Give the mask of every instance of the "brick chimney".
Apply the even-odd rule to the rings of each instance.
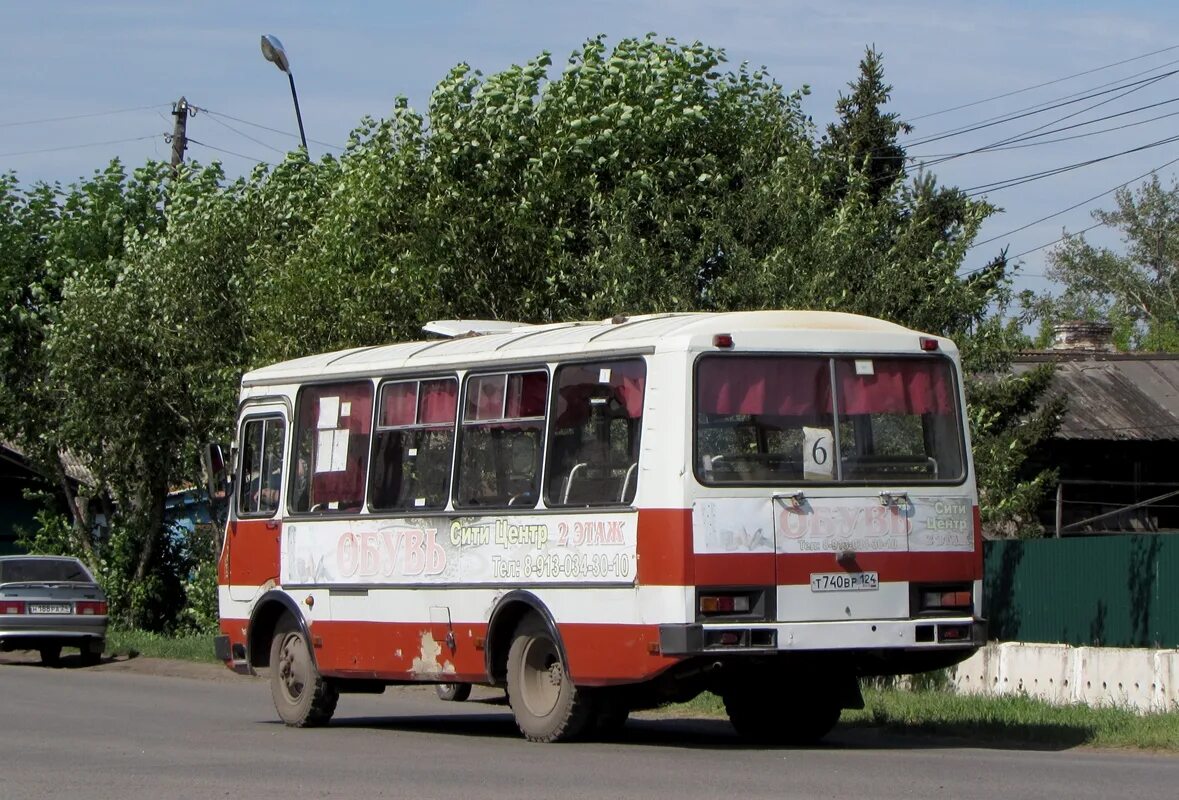
[[[1056,324],[1053,328],[1054,340],[1049,350],[1064,351],[1106,353],[1116,352],[1112,339],[1113,327],[1109,322],[1074,320]]]

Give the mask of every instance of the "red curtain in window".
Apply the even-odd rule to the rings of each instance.
[[[557,426],[562,428],[582,425],[590,416],[590,398],[601,393],[601,371],[609,369],[610,373],[608,386],[614,397],[625,410],[629,418],[638,420],[642,416],[645,381],[645,364],[640,361],[612,362],[582,366],[562,367],[558,373],[557,406]]]
[[[493,375],[479,376],[469,379],[464,418],[467,421],[475,421],[501,418],[502,414],[504,393],[504,375]]]
[[[457,404],[457,381],[452,379],[422,381],[421,386],[418,413],[418,423],[423,424],[453,424],[455,420]]]
[[[743,414],[747,415],[810,416],[831,412],[830,385],[828,362],[822,358],[762,357],[710,357],[702,360],[698,369],[697,386],[698,409],[705,413],[719,415]]]
[[[872,374],[857,374],[854,360],[837,361],[836,371],[839,388],[840,414],[909,414],[918,415],[927,413],[946,414],[953,410],[952,389],[948,366],[945,362],[911,359],[861,359],[871,366]]]
[[[385,385],[382,389],[382,400],[380,424],[384,426],[402,426],[414,424],[417,404],[417,382],[400,382]]]
[[[540,372],[509,374],[508,397],[505,418],[544,417],[547,396],[547,373]]]

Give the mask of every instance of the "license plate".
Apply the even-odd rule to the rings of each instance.
[[[51,615],[72,614],[73,610],[72,605],[68,603],[29,603],[28,608],[28,614],[44,614]]]
[[[877,590],[879,586],[878,572],[859,572],[857,573],[812,573],[810,577],[812,591],[816,592],[831,591],[854,591]]]

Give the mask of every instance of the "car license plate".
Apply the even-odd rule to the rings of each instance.
[[[30,603],[28,606],[28,614],[35,614],[58,615],[65,614],[72,614],[73,610],[72,605],[68,603]]]
[[[810,577],[812,591],[816,592],[831,591],[854,591],[877,590],[879,586],[878,572],[841,573],[812,573]]]

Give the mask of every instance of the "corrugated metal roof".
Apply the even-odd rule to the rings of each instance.
[[[87,485],[94,485],[95,481],[93,474],[77,457],[70,453],[63,451],[59,455],[67,477],[79,483]],[[0,440],[0,450],[7,450],[27,464],[25,453],[18,445],[6,440]],[[56,481],[55,476],[45,476],[52,481]]]
[[[275,384],[312,375],[329,376],[370,373],[375,374],[412,369],[421,365],[459,364],[493,357],[531,359],[553,354],[606,352],[646,348],[683,349],[692,338],[745,330],[769,333],[815,333],[824,335],[811,341],[832,345],[844,335],[871,334],[871,343],[886,349],[901,347],[904,336],[916,336],[920,333],[883,320],[847,313],[804,311],[751,311],[724,313],[684,313],[618,317],[605,321],[561,323],[524,327],[501,333],[361,348],[305,357],[253,370],[242,377],[245,385]],[[942,340],[944,349],[954,349],[949,340]]]
[[[1179,440],[1179,355],[1168,354],[1050,352],[1022,354],[1014,365],[1016,372],[1022,372],[1044,363],[1053,363],[1056,368],[1052,389],[1064,394],[1069,402],[1065,417],[1056,438],[1081,440],[1170,441]]]

